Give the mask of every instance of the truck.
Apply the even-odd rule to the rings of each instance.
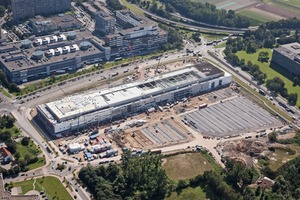
[[[162,152],[162,150],[160,149],[152,149],[150,152],[150,154],[161,154]]]
[[[266,95],[265,91],[261,89],[259,89],[259,93],[264,96]]]
[[[198,105],[200,106],[197,108],[201,109],[204,108],[208,106],[209,105],[205,103],[205,104]]]

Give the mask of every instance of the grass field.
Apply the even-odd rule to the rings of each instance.
[[[272,53],[270,49],[261,49],[256,52],[257,53],[252,54],[248,54],[244,51],[240,51],[236,54],[240,59],[244,58],[247,63],[250,59],[254,65],[255,64],[259,65],[261,71],[267,74],[267,79],[271,79],[275,77],[278,77],[282,79],[285,83],[285,87],[287,88],[289,94],[290,93],[297,93],[299,97],[300,97],[300,86],[298,86],[294,87],[292,81],[281,74],[269,66],[271,64],[269,63],[262,63],[257,60],[260,52],[269,52],[269,56],[271,59]],[[300,106],[300,98],[297,99],[297,106]]]
[[[297,152],[293,155],[290,155],[286,153],[289,152],[283,149],[275,149],[275,153],[273,153],[273,155],[268,156],[270,158],[269,164],[270,162],[269,166],[271,170],[275,171],[284,164],[288,161],[293,159],[299,156],[300,156],[300,146],[297,144],[293,144],[289,147]],[[273,160],[272,157],[274,158]]]
[[[204,39],[208,41],[219,40],[227,36],[223,35],[221,35],[211,34],[201,33],[201,36],[205,38]]]
[[[213,47],[216,48],[222,48],[226,47],[226,42],[224,42],[215,46]]]
[[[49,177],[40,178],[36,179],[35,188],[38,191],[42,191],[42,187],[44,188],[46,193],[50,195],[50,199],[70,200],[72,200],[73,199],[64,187],[60,180],[55,177],[53,177],[47,176]],[[16,187],[20,186],[22,189],[22,193],[25,194],[29,191],[32,190],[33,190],[33,184],[34,180],[26,180],[28,181],[16,182],[18,183],[13,183],[14,187]]]
[[[248,18],[249,18],[250,24],[252,26],[257,26],[261,24],[267,22],[275,20],[271,17],[267,15],[265,15],[255,12],[245,9],[247,10],[243,10],[237,14],[243,16],[244,16]]]
[[[164,163],[163,167],[166,171],[167,175],[172,179],[175,180],[184,179],[188,179],[200,174],[201,174],[205,171],[214,169],[213,167],[207,159],[200,153],[188,153],[186,154],[181,154],[165,158],[166,162]]]
[[[42,157],[40,158],[39,158],[37,162],[33,163],[28,165],[29,170],[31,170],[44,166],[46,163],[45,159]]]
[[[174,192],[171,193],[170,197],[169,197],[164,200],[202,200],[206,199],[206,195],[205,194],[201,187],[197,187],[193,188],[192,187],[188,187],[188,188],[182,190],[180,193]]]

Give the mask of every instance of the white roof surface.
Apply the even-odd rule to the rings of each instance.
[[[197,82],[206,77],[206,75],[194,67],[186,68],[174,71],[149,79],[143,81],[126,84],[118,86],[113,88],[109,88],[104,90],[96,91],[84,94],[80,94],[72,96],[68,96],[62,99],[52,102],[44,104],[50,110],[60,119],[97,110],[101,110],[101,109],[120,105],[134,101],[139,99],[145,95],[148,96],[155,95],[162,92],[167,91],[173,90],[179,87],[188,85]]]

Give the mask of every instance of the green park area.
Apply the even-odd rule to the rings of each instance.
[[[166,157],[163,165],[163,169],[165,169],[167,174],[171,179],[175,180],[188,179],[196,176],[203,173],[205,171],[213,170],[214,168],[210,162],[200,153],[188,153],[184,154],[179,154],[174,156]]]
[[[245,59],[245,62],[251,61],[253,64],[257,64],[262,72],[266,74],[267,74],[267,80],[269,79],[273,79],[274,77],[278,77],[283,80],[288,91],[288,93],[297,93],[299,97],[300,97],[300,86],[293,86],[293,82],[289,79],[271,67],[269,62],[263,62],[258,61],[258,57],[260,52],[267,52],[269,53],[269,57],[271,60],[272,54],[271,49],[267,49],[263,48],[264,49],[259,49],[256,53],[250,54],[246,53],[246,51],[240,51],[235,54],[240,58],[238,59]],[[298,97],[297,104],[295,105],[300,106],[300,98],[299,99]]]
[[[45,177],[39,178],[37,178],[35,184],[33,179],[15,183],[13,183],[14,188],[15,187],[21,187],[22,191],[22,194],[26,194],[27,192],[31,190],[35,187],[35,190],[40,191],[38,192],[44,191],[46,196],[50,199],[61,200],[71,200],[73,199],[58,178],[49,176]]]

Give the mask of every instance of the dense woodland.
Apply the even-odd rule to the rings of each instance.
[[[150,155],[139,157],[131,157],[129,152],[122,154],[122,164],[118,165],[112,164],[107,167],[102,166],[95,168],[90,165],[81,169],[79,177],[92,193],[97,200],[108,199],[112,200],[115,199],[164,199],[171,188],[171,183],[165,172],[161,167],[161,156]]]

